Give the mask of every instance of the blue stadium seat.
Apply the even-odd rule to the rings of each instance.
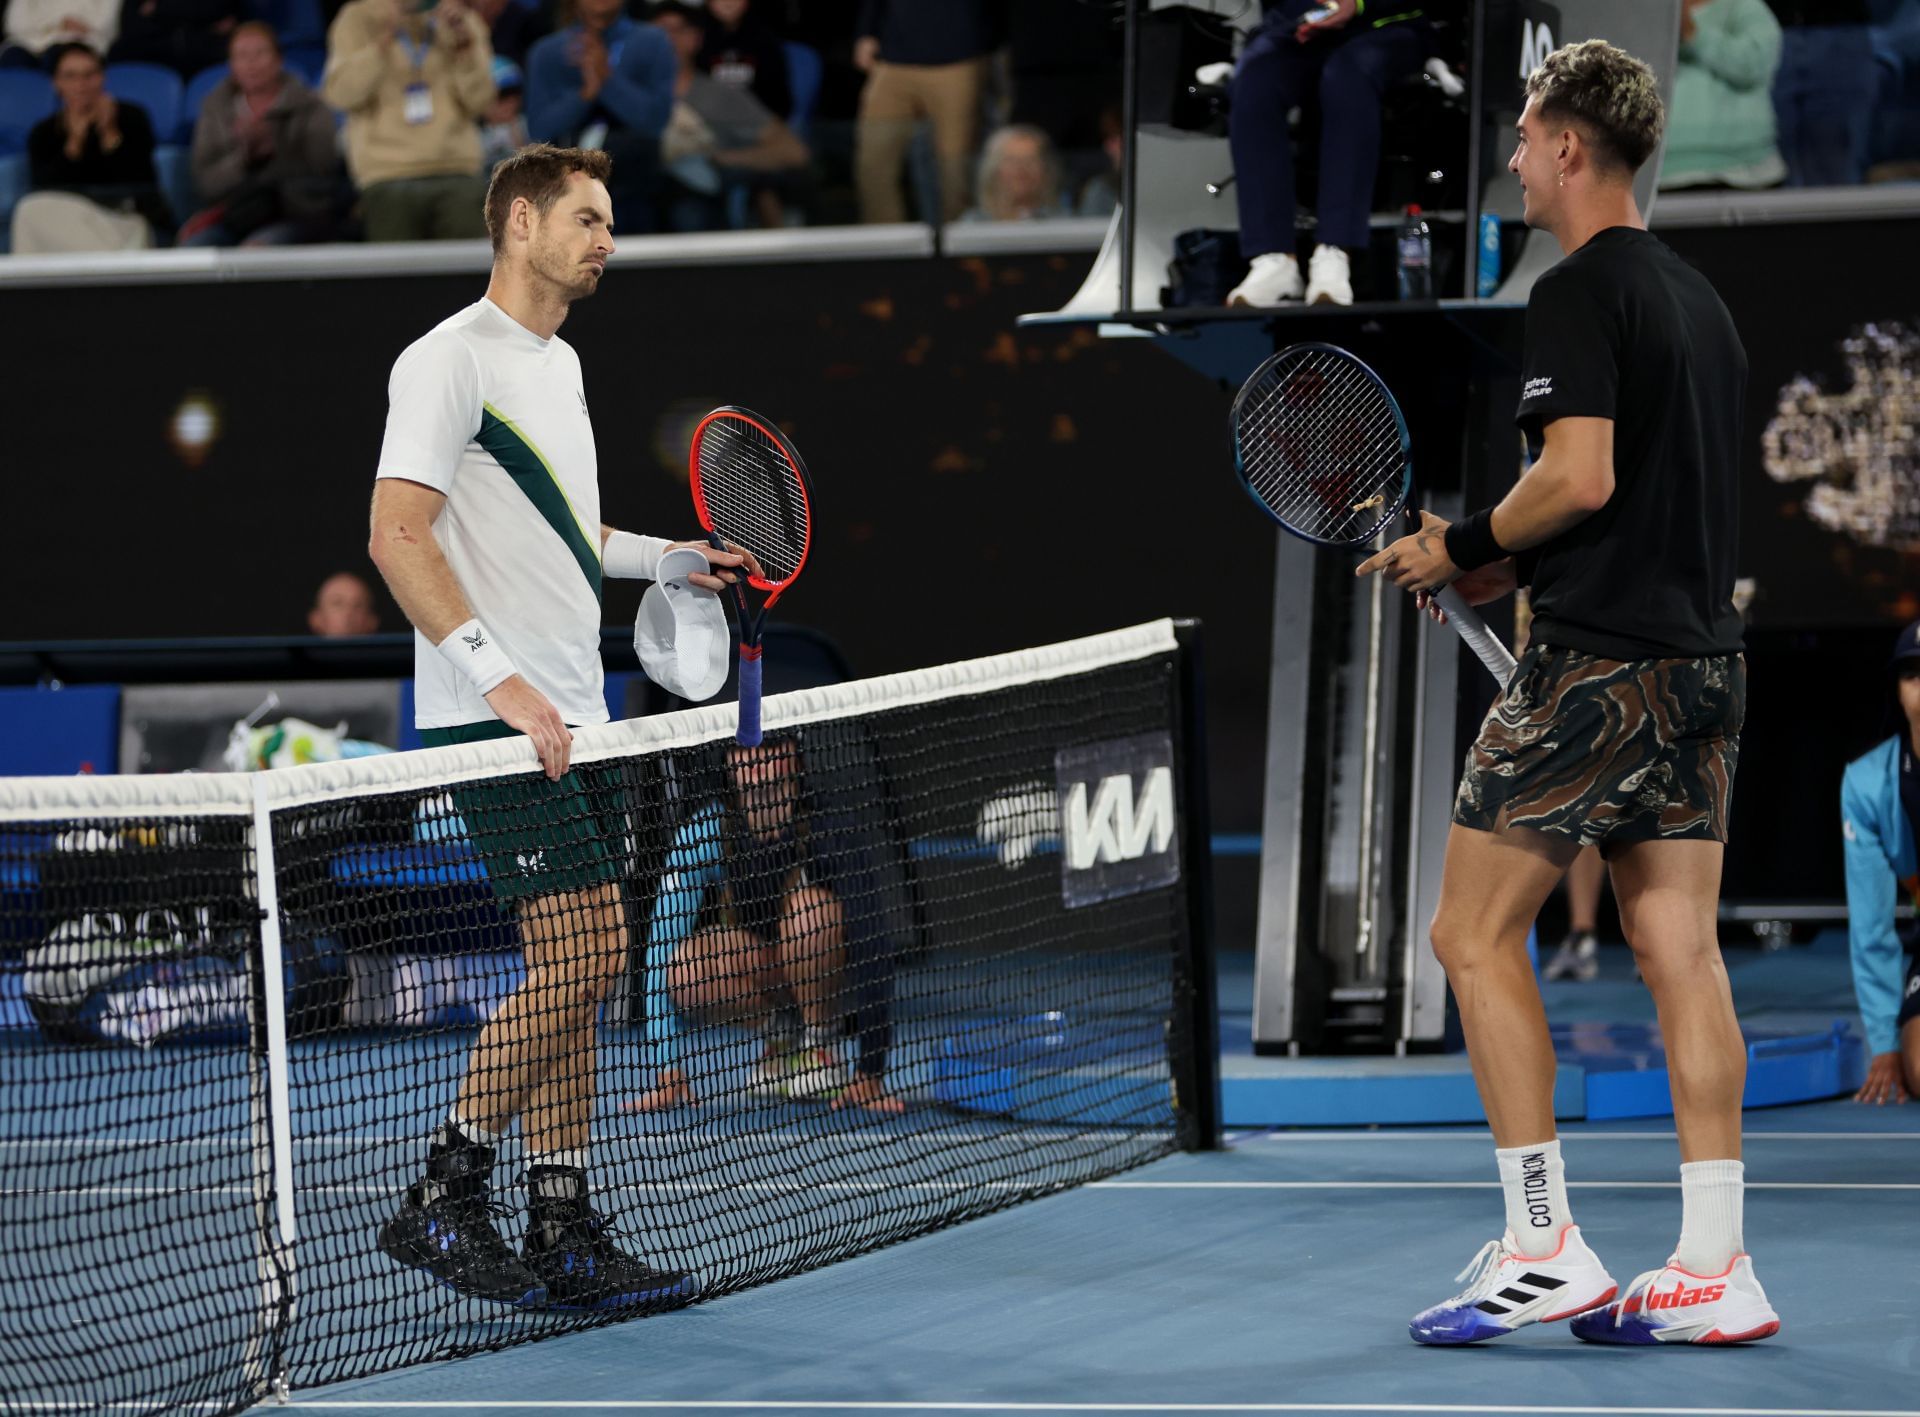
[[[154,153],[154,163],[159,187],[168,204],[176,224],[182,223],[198,209],[199,203],[193,181],[189,145],[168,144],[157,146]]]
[[[326,34],[325,16],[318,0],[247,0],[245,7],[248,17],[265,21],[273,27],[283,49],[324,45]]]
[[[0,154],[24,151],[27,134],[35,125],[55,111],[57,100],[50,78],[36,70],[18,69],[0,69]]]
[[[179,137],[184,105],[184,85],[176,72],[158,65],[143,63],[109,64],[105,71],[105,88],[114,98],[135,104],[145,110],[152,125],[156,145],[175,143]]]
[[[24,153],[0,154],[0,255],[10,251],[10,226],[12,210],[17,201],[30,190],[30,178],[27,158]]]
[[[316,89],[321,85],[326,63],[326,52],[323,46],[296,46],[283,50],[283,64],[286,69],[297,74],[311,87]]]
[[[817,104],[822,82],[823,64],[821,55],[809,45],[787,41],[783,46],[787,60],[793,107],[788,118],[789,127],[801,138],[806,139]]]
[[[229,65],[220,64],[198,72],[187,82],[184,93],[184,123],[188,144],[191,144],[191,135],[207,98],[218,85],[226,79],[229,73]]]

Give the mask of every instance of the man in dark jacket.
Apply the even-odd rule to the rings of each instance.
[[[191,163],[196,191],[207,206],[182,227],[181,245],[286,244],[329,236],[340,167],[335,115],[319,96],[284,68],[276,36],[267,24],[251,21],[235,30],[229,49],[230,75],[207,96],[195,127]]]

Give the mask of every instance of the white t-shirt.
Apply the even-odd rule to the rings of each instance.
[[[443,322],[400,354],[389,379],[390,408],[376,476],[422,483],[447,496],[433,533],[476,616],[522,675],[552,702],[566,724],[577,726],[607,722],[600,654],[601,544],[596,452],[577,353],[564,340],[540,338],[485,298]],[[498,719],[484,697],[416,630],[416,726],[451,727]]]

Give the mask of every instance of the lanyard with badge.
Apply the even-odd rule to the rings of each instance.
[[[411,64],[413,77],[404,90],[403,107],[404,121],[409,125],[425,125],[433,120],[433,103],[431,90],[425,79],[424,67],[431,41],[431,22],[429,22],[427,39],[417,41],[402,28],[395,37],[407,52]]]

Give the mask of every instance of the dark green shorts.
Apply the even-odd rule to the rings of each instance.
[[[575,768],[556,782],[540,774],[461,784],[448,789],[455,807],[465,822],[472,849],[481,860],[496,898],[507,903],[547,895],[575,892],[620,879],[619,857],[628,829],[615,781],[595,782],[593,769]],[[453,727],[420,729],[423,745],[434,748],[521,736],[499,720]]]
[[[1467,758],[1453,813],[1454,823],[1487,832],[1522,827],[1567,837],[1585,845],[1667,839],[1726,841],[1729,802],[1744,715],[1746,667],[1740,655],[1685,659],[1609,660],[1562,648],[1535,645],[1522,657],[1504,695],[1494,703]]]

